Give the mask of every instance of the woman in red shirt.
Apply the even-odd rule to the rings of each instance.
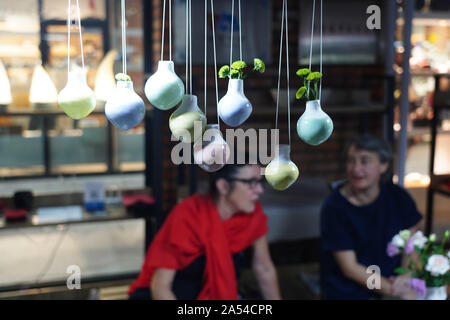
[[[130,287],[129,291],[130,299],[202,299],[225,300],[238,299],[238,289],[237,280],[242,260],[242,253],[247,247],[253,246],[252,268],[259,283],[262,294],[265,299],[280,299],[280,293],[276,271],[269,254],[267,238],[267,219],[258,200],[263,191],[259,165],[247,165],[227,164],[220,170],[212,174],[209,193],[205,195],[194,194],[175,206],[169,215],[150,246],[140,275]]]

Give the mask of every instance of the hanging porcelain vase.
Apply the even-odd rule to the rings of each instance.
[[[127,81],[119,80],[117,83],[117,88],[112,96],[107,100],[105,107],[105,113],[108,119],[117,127],[124,130],[128,130],[138,125],[143,120],[145,113],[145,105],[143,101],[135,92],[133,88],[133,81]]]
[[[275,189],[281,191],[285,190],[289,187],[297,180],[299,175],[299,171],[295,163],[290,160],[290,145],[279,145],[279,152],[271,162],[267,166],[265,170],[265,177],[269,184]]]
[[[80,70],[76,70],[69,72],[67,84],[58,95],[58,104],[69,117],[76,120],[81,119],[89,115],[94,110],[96,103],[96,99],[93,91],[87,86],[85,73]]]
[[[168,110],[176,106],[181,100],[184,94],[184,85],[181,79],[176,74],[174,71],[174,65],[173,61],[159,61],[158,65],[158,69],[146,82],[144,90],[146,96],[152,105],[161,110]]]
[[[8,106],[12,101],[11,88],[7,72],[1,60],[0,61],[0,106]]]
[[[193,151],[194,149],[194,157],[195,163],[199,165],[202,169],[208,172],[213,172],[217,171],[223,167],[227,162],[230,156],[230,149],[227,143],[223,138],[220,130],[218,124],[211,125],[207,125],[202,139],[197,140],[194,144]]]
[[[245,122],[251,114],[252,110],[252,106],[250,102],[246,97],[244,93],[244,84],[243,80],[239,79],[229,79],[228,88],[227,92],[224,97],[221,98],[218,104],[218,110],[220,118],[228,125],[234,127],[238,126]]]
[[[169,117],[169,126],[172,133],[178,140],[189,143],[194,142],[201,138],[206,126],[206,118],[200,109],[197,104],[197,96],[193,95],[184,95],[182,99],[182,105]]]
[[[306,106],[306,110],[299,119],[297,123],[297,132],[300,138],[305,142],[311,145],[316,146],[322,143],[328,139],[332,133],[333,129],[333,123],[331,119],[322,109],[320,105],[320,100],[315,100],[311,101],[307,101]]]
[[[444,286],[434,287],[428,287],[428,285],[426,289],[426,293],[425,297],[419,296],[418,295],[417,300],[446,300],[447,298],[447,287],[445,284]]]

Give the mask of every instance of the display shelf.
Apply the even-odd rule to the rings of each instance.
[[[427,208],[426,213],[427,217],[425,230],[428,235],[432,232],[433,220],[434,196],[435,193],[450,197],[450,189],[446,188],[443,183],[447,183],[450,179],[450,174],[435,174],[435,167],[436,143],[438,131],[438,121],[440,113],[442,110],[450,108],[450,101],[442,98],[446,93],[440,90],[440,79],[443,77],[450,78],[450,74],[434,74],[435,82],[435,95],[433,108],[434,110],[434,115],[431,122],[431,134],[430,153],[429,174],[431,182],[427,192]]]

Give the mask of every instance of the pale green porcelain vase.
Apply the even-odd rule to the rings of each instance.
[[[182,99],[182,105],[169,117],[169,127],[174,137],[183,142],[191,143],[201,138],[206,126],[206,117],[197,105],[197,96],[193,95],[184,95]]]
[[[295,163],[290,160],[290,145],[279,145],[279,152],[271,162],[267,166],[265,170],[265,177],[269,184],[275,189],[281,191],[285,190],[291,186],[298,178],[299,174],[299,171]]]
[[[69,71],[68,80],[66,86],[61,91],[58,96],[58,104],[69,117],[76,120],[82,119],[87,116],[95,109],[96,99],[93,91],[87,86],[85,73],[80,70]]]

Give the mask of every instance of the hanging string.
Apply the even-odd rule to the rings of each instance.
[[[169,59],[171,62],[172,58],[172,5],[171,7],[172,0],[169,0]]]
[[[192,96],[192,27],[191,29],[192,23],[192,4],[191,0],[189,0],[189,51],[190,67],[189,65],[190,73],[190,93]]]
[[[162,35],[161,52],[161,60],[160,58],[161,62],[163,59],[164,41],[164,36],[165,38],[164,32],[165,34],[165,14],[166,4],[166,0],[164,0],[163,3],[163,7],[162,24]]]
[[[323,32],[323,1],[321,0],[320,3],[320,44],[320,72],[322,75],[322,46],[323,40],[322,42]],[[319,100],[321,100],[322,79],[322,76],[319,81]]]
[[[188,16],[189,4],[187,0],[186,2],[186,27],[185,25],[186,35],[185,47],[186,51],[185,53],[186,63],[185,61],[186,71],[185,75],[186,79],[186,93],[188,93],[189,87],[189,83],[188,64],[188,49],[189,45],[188,34],[189,14]]]
[[[126,49],[126,31],[125,4],[125,0],[121,0],[121,9],[122,29],[122,55],[123,73],[126,74],[127,72],[127,68]]]
[[[204,112],[206,119],[207,117],[207,67],[207,0],[205,0],[204,3],[205,8],[204,25]]]
[[[284,25],[284,19],[285,9],[284,11],[285,5],[285,0],[283,0],[282,7],[281,27],[280,44],[279,66],[278,75],[277,97],[276,104],[276,114],[275,129],[278,129],[278,125],[277,127],[278,122],[279,106],[280,84],[281,75],[282,55],[283,45]]]
[[[83,74],[85,70],[84,59],[82,35],[81,26],[81,22],[80,11],[79,2],[80,1],[76,0],[76,4],[77,8],[78,19],[79,35],[80,39],[81,55],[82,66]]]
[[[311,35],[310,51],[309,68],[311,70],[312,52],[313,41],[314,29],[314,22],[315,10],[315,6],[316,0],[313,0],[312,20]],[[309,96],[310,83],[311,82],[308,82],[307,93]]]
[[[240,48],[240,59],[242,62],[242,34],[241,29],[242,31],[241,16],[241,0],[239,0],[238,4],[239,8],[239,36],[240,44],[239,42]]]
[[[287,0],[282,1],[286,1],[285,8],[285,19],[286,39],[286,54],[287,74],[287,91],[288,111],[288,130],[289,146],[291,145],[291,141],[290,112],[290,96],[289,67],[289,58],[288,37],[288,15]]]
[[[232,0],[232,5],[231,22],[231,34],[230,54],[230,70],[231,68],[232,60],[233,54],[232,56],[233,48],[233,36],[234,18],[234,0]]]
[[[70,41],[71,19],[71,0],[68,0],[68,17],[67,22],[68,34],[68,38],[67,57],[67,63],[68,73],[69,75],[70,69]]]
[[[214,11],[214,7],[213,0],[211,0],[211,8],[212,26],[213,46],[214,60],[215,80],[216,101],[217,111],[217,122],[219,130],[220,130],[220,121],[218,107],[218,100],[219,102],[218,95],[218,87],[217,70],[216,51],[215,34],[215,30]]]

